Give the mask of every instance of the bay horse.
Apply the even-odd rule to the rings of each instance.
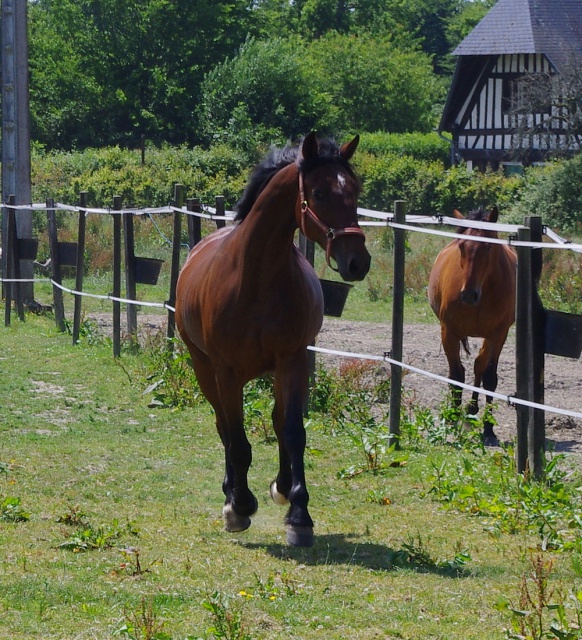
[[[451,242],[438,254],[429,277],[428,293],[429,303],[440,322],[442,343],[449,366],[449,379],[465,383],[465,372],[460,355],[460,345],[469,354],[468,337],[483,337],[482,346],[474,363],[474,387],[482,387],[488,391],[495,391],[498,381],[497,370],[499,357],[511,326],[515,319],[516,278],[516,255],[513,249],[507,245],[478,241],[473,238],[497,238],[497,231],[463,227],[459,227],[456,232],[464,236]],[[498,218],[498,208],[493,208],[487,213],[480,208],[469,213],[466,219],[495,223]],[[496,442],[493,426],[486,413],[484,423],[483,436],[485,443],[492,444]],[[474,391],[467,413],[477,414],[479,393]],[[452,385],[453,400],[456,406],[461,404],[462,388]],[[458,219],[464,219],[463,215],[455,210],[453,216]],[[491,396],[486,396],[487,406],[492,402]]]
[[[278,440],[279,470],[270,490],[275,503],[290,505],[285,518],[288,544],[298,546],[313,545],[313,522],[309,514],[304,465],[306,438],[303,417],[308,387],[308,347],[314,340],[323,322],[323,298],[321,286],[312,267],[293,242],[296,229],[323,247],[328,264],[336,263],[339,274],[347,281],[363,280],[369,269],[371,259],[365,245],[365,236],[357,222],[357,201],[361,186],[349,163],[359,141],[359,136],[340,147],[331,140],[318,140],[312,131],[299,146],[273,150],[254,170],[236,209],[236,224],[213,232],[192,249],[180,273],[177,285],[175,318],[178,330],[188,349],[201,390],[215,410],[217,429],[225,451],[224,502],[223,515],[226,531],[235,532],[247,529],[258,504],[246,481],[253,454],[243,426],[243,386],[249,381],[267,373],[274,373],[273,427]]]

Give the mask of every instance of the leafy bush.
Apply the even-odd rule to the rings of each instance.
[[[441,87],[434,77],[429,58],[421,52],[411,49],[403,49],[387,39],[362,35],[358,37],[334,33],[309,43],[298,38],[280,38],[263,41],[248,39],[237,55],[216,66],[206,75],[201,88],[202,99],[198,111],[202,138],[207,143],[222,141],[250,151],[262,143],[297,138],[313,129],[344,136],[364,131],[429,132],[434,124],[434,106],[442,97]]]
[[[354,158],[354,162],[363,184],[363,191],[361,201],[362,206],[384,211],[391,211],[393,207],[393,201],[398,199],[407,201],[407,210],[411,213],[434,213],[438,183],[442,179],[444,168],[443,162],[424,162],[407,155],[398,155],[394,153],[378,156],[367,153],[360,153]]]
[[[512,210],[512,219],[521,223],[526,215],[541,215],[544,224],[567,231],[573,231],[582,224],[582,155],[578,155],[572,159],[552,162],[542,167],[533,167],[527,170],[525,182],[519,198]]]
[[[486,208],[497,206],[503,218],[519,195],[519,191],[523,184],[523,179],[519,176],[505,177],[502,171],[468,172],[465,165],[457,165],[449,169],[440,176],[435,192],[435,208],[444,215],[451,215],[454,208],[458,209],[465,215],[471,210],[482,206]]]
[[[450,144],[438,136],[435,132],[427,133],[397,133],[375,132],[375,133],[362,133],[359,148],[359,153],[365,151],[376,156],[383,156],[391,154],[412,156],[415,160],[430,162],[439,161],[446,165],[450,159]]]

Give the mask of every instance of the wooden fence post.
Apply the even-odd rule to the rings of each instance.
[[[174,211],[173,229],[172,255],[170,285],[170,291],[168,305],[175,308],[176,300],[176,290],[180,267],[181,233],[181,212]],[[174,207],[181,209],[184,203],[184,185],[176,184],[174,188]],[[167,337],[171,339],[175,334],[175,311],[168,309],[168,316]]]
[[[516,331],[516,392],[519,399],[530,401],[534,401],[533,378],[533,349],[532,310],[532,293],[533,289],[531,263],[531,248],[518,246],[517,251]],[[517,431],[516,464],[518,473],[525,473],[528,468],[528,435],[531,429],[530,424],[533,420],[533,412],[530,407],[518,404],[516,408],[517,414]],[[530,228],[524,227],[518,230],[518,241],[529,242],[531,238]]]
[[[113,201],[113,267],[113,297],[119,298],[121,291],[121,216],[118,212],[122,209],[120,196],[114,196]],[[119,300],[113,300],[113,349],[114,357],[120,357],[121,353],[121,330],[120,311],[121,309]]]
[[[20,276],[16,221],[14,208],[15,204],[15,195],[9,195],[8,200],[8,208],[6,209],[7,219],[6,232],[7,236],[5,244],[7,256],[6,257],[6,278],[10,280],[18,279]],[[24,315],[20,285],[19,283],[13,281],[5,283],[5,326],[10,326],[11,322],[11,314],[12,300],[16,301],[18,313],[23,321]]]
[[[225,216],[225,196],[216,196],[215,200],[216,216]],[[220,219],[215,220],[217,229],[223,228],[226,224],[225,220]]]
[[[532,350],[532,389],[533,399],[536,403],[544,404],[545,334],[545,312],[539,296],[538,287],[543,265],[543,249],[534,247],[531,251],[532,292],[532,338],[531,342]],[[539,478],[543,475],[545,464],[545,412],[541,409],[533,408],[529,425],[528,440],[528,454],[530,469],[535,477]],[[532,242],[541,242],[543,234],[542,220],[540,216],[527,216],[524,223],[530,230],[530,237]]]
[[[135,301],[137,298],[135,268],[135,249],[133,212],[124,212],[123,217],[124,245],[125,251],[125,273],[126,299]],[[137,305],[126,303],[127,331],[132,341],[137,341]]]
[[[194,215],[187,215],[187,223],[189,243],[190,251],[201,239],[201,217]],[[188,211],[197,213],[201,212],[201,206],[199,198],[191,198],[186,200],[186,206]]]
[[[406,232],[402,229],[393,228],[394,244],[393,255],[394,273],[391,354],[392,359],[402,362],[403,325],[404,319],[404,285],[405,263],[405,250]],[[391,364],[389,430],[390,435],[389,442],[398,449],[400,448],[400,417],[402,374],[402,370],[399,365]],[[405,224],[406,202],[398,199],[394,204],[394,223]]]
[[[80,193],[78,228],[76,265],[76,281],[75,288],[79,293],[83,290],[85,245],[86,225],[87,192],[84,191]],[[82,308],[82,297],[79,295],[74,295],[74,302],[73,329],[73,344],[77,344],[79,340],[80,334],[81,314]]]
[[[54,204],[54,200],[49,199],[46,201],[47,213],[47,218],[52,280],[60,285],[62,284],[62,274],[58,238],[58,232]],[[53,303],[55,316],[55,320],[58,331],[65,332],[65,317],[63,297],[63,291],[53,283]]]

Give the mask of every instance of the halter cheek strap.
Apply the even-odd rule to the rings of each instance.
[[[306,228],[306,219],[309,218],[319,231],[321,231],[326,239],[325,253],[327,265],[334,271],[339,271],[331,265],[331,256],[332,244],[335,239],[344,235],[358,235],[365,238],[365,234],[360,227],[352,226],[339,229],[335,229],[324,224],[313,210],[309,206],[304,193],[303,175],[300,171],[299,176],[300,217],[300,229],[303,235],[307,237]]]

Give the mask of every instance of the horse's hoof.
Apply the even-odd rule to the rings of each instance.
[[[484,446],[489,447],[496,447],[500,446],[499,440],[495,434],[487,434],[483,436],[483,442]]]
[[[309,547],[313,546],[314,542],[313,528],[304,526],[288,525],[287,530],[287,543],[292,546],[301,547]]]
[[[278,491],[276,481],[273,481],[270,486],[270,493],[271,497],[275,503],[282,506],[288,504],[289,501],[287,497],[282,494]]]
[[[244,531],[250,527],[251,523],[250,517],[246,516],[242,516],[236,513],[230,504],[228,504],[223,507],[222,515],[223,514],[225,530],[232,533]]]

